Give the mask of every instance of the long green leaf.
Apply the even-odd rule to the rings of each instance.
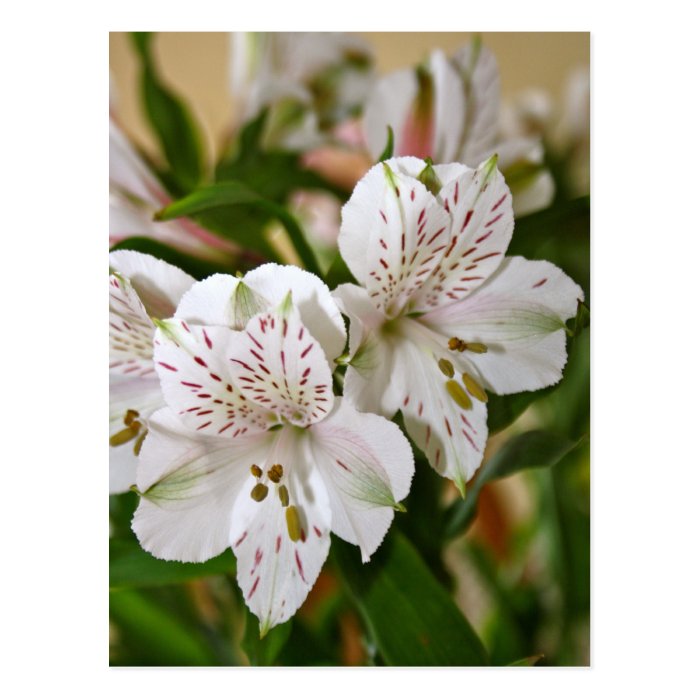
[[[456,536],[464,532],[476,516],[478,500],[481,490],[487,482],[503,478],[523,469],[554,466],[580,443],[546,431],[531,431],[514,437],[507,443],[480,469],[472,483],[468,485],[465,499],[457,501],[446,511],[445,518],[444,536],[448,538]]]
[[[137,588],[173,584],[209,576],[235,572],[235,560],[230,550],[206,562],[198,564],[159,560],[144,551],[135,541],[111,539],[109,548],[110,564],[110,589]]]
[[[182,191],[189,191],[201,181],[203,174],[203,164],[202,141],[194,120],[190,112],[183,102],[168,88],[161,82],[151,51],[151,33],[133,33],[132,39],[141,63],[141,95],[146,115],[172,170],[171,175]]]
[[[368,564],[361,564],[358,548],[336,539],[332,547],[333,556],[348,591],[366,624],[373,641],[387,664],[402,666],[477,666],[488,664],[486,653],[477,635],[447,592],[437,581],[411,544],[401,533],[394,529]]]
[[[302,231],[296,221],[283,206],[262,197],[242,183],[231,181],[212,184],[201,188],[181,199],[172,203],[156,214],[156,219],[162,221],[204,213],[219,208],[234,205],[247,205],[261,210],[278,219],[285,228],[295,249],[307,270],[321,276],[314,253],[308,244]]]

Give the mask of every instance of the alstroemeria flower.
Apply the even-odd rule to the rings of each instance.
[[[180,269],[146,254],[124,250],[110,253],[109,305],[110,383],[110,493],[126,492],[136,481],[137,454],[147,430],[147,419],[154,410],[165,405],[153,362],[153,339],[155,328],[152,318],[167,318],[172,316],[182,296],[196,280]]]
[[[345,33],[325,32],[269,32],[265,33],[233,32],[231,39],[231,77],[232,91],[240,106],[243,122],[254,118],[265,108],[270,108],[264,140],[267,147],[283,147],[294,150],[304,150],[321,145],[329,140],[331,129],[356,113],[365,99],[372,80],[372,59],[368,44],[360,37]]]
[[[192,221],[184,218],[169,222],[154,222],[153,215],[173,199],[166,193],[153,173],[137,152],[114,120],[110,116],[109,133],[109,166],[110,190],[109,207],[110,221],[109,226],[110,246],[130,237],[148,237],[172,246],[190,255],[217,262],[231,262],[237,250],[235,245],[201,228]]]
[[[237,578],[247,605],[260,619],[261,633],[291,617],[305,599],[328,554],[331,531],[359,547],[364,562],[376,550],[389,527],[399,500],[407,495],[414,470],[410,444],[396,425],[379,416],[360,413],[344,399],[333,397],[332,360],[343,351],[346,338],[344,323],[327,287],[313,275],[294,267],[265,264],[240,279],[220,274],[194,285],[182,300],[173,319],[160,323],[155,340],[155,360],[167,406],[151,416],[148,434],[141,450],[137,485],[143,496],[132,525],[143,547],[158,558],[202,562],[232,547],[237,559]]]
[[[363,122],[369,150],[375,159],[383,152],[387,137],[387,125],[391,126],[395,135],[394,155],[427,158],[439,163],[460,162],[474,167],[494,153],[498,153],[500,166],[513,189],[515,212],[521,215],[546,207],[551,203],[554,192],[553,180],[543,164],[544,151],[538,138],[504,138],[499,132],[500,79],[497,62],[492,52],[475,40],[458,51],[450,60],[441,50],[434,50],[425,64],[415,69],[402,69],[377,81],[365,107]]]
[[[342,256],[360,285],[343,284],[333,293],[350,322],[350,363],[345,377],[344,394],[360,410],[378,412],[390,418],[401,409],[407,431],[439,473],[452,479],[461,492],[481,462],[487,435],[485,389],[500,394],[534,390],[559,381],[566,359],[564,321],[575,314],[582,290],[558,268],[547,262],[504,257],[513,229],[512,197],[492,158],[475,170],[459,164],[428,166],[417,158],[403,157],[375,165],[358,184],[343,210],[339,245]],[[428,181],[436,196],[420,182]]]

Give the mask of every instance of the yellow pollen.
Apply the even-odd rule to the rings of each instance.
[[[448,348],[453,351],[457,350],[461,350],[462,348],[463,341],[456,337],[453,337],[448,340]]]
[[[140,453],[142,445],[147,435],[148,431],[146,429],[137,439],[134,445],[133,450],[134,455],[138,456]]]
[[[465,372],[462,375],[462,380],[467,391],[478,400],[483,402],[487,402],[488,396],[483,388],[472,376]]]
[[[443,358],[438,361],[438,365],[442,373],[446,376],[450,378],[454,376],[454,368],[452,364],[449,360]]]
[[[254,501],[259,502],[263,501],[266,497],[268,493],[268,487],[261,483],[257,483],[253,488],[251,492],[251,497]]]
[[[459,383],[454,380],[449,380],[444,384],[450,396],[455,402],[457,405],[466,410],[472,407],[472,401]]]
[[[253,464],[250,468],[250,472],[255,478],[259,478],[262,476],[263,472],[261,468],[257,465]]]
[[[268,478],[274,483],[279,483],[283,475],[283,469],[282,465],[278,464],[274,464],[267,472]]]
[[[299,515],[296,506],[290,506],[286,508],[285,514],[288,532],[290,539],[294,542],[298,541],[301,533]]]
[[[110,437],[109,442],[110,446],[115,447],[126,443],[135,438],[138,434],[141,427],[141,423],[137,421],[132,421],[131,425],[116,433]]]
[[[286,508],[289,504],[289,495],[286,486],[283,485],[278,488],[278,495],[282,506]]]
[[[453,337],[448,340],[448,348],[449,350],[462,352],[467,351],[480,354],[486,353],[488,349],[485,344],[477,342],[467,342],[457,337]]]
[[[139,417],[139,412],[132,409],[128,409],[125,414],[123,419],[126,426],[130,426],[135,419]]]

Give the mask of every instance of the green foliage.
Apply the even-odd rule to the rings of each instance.
[[[384,149],[380,155],[377,162],[381,162],[392,158],[394,150],[394,135],[392,127],[389,125],[387,125],[387,141]]]
[[[197,185],[203,177],[203,167],[202,140],[191,114],[185,105],[161,80],[153,58],[151,45],[152,37],[150,33],[134,33],[131,38],[141,65],[141,96],[144,109],[150,125],[156,136],[170,168],[168,180],[175,184],[180,192],[188,191]]]
[[[462,533],[472,522],[476,515],[479,495],[484,485],[490,481],[500,479],[524,469],[553,467],[578,444],[566,438],[542,431],[531,431],[512,438],[487,462],[480,468],[472,482],[468,485],[465,498],[455,502],[446,512],[444,532],[446,537],[454,537]]]
[[[361,563],[357,548],[335,538],[332,545],[332,556],[353,601],[362,615],[370,635],[386,664],[402,666],[482,666],[489,662],[479,639],[448,593],[436,580],[409,541],[394,528],[387,536],[381,547],[367,564]]]
[[[245,618],[245,629],[244,636],[241,646],[248,658],[251,665],[258,666],[272,666],[289,639],[293,624],[292,620],[271,629],[264,638],[260,637],[258,619],[246,609]]]

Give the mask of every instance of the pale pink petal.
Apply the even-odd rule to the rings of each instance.
[[[488,350],[484,354],[462,353],[464,359],[470,363],[486,388],[500,394],[534,390],[556,383],[561,378],[566,359],[564,322],[576,314],[578,300],[584,297],[581,288],[556,266],[544,261],[529,261],[519,257],[507,258],[487,283],[463,300],[435,309],[421,318],[421,322],[446,338],[457,337],[467,342],[477,342],[485,344]]]
[[[154,346],[154,360],[166,401],[188,428],[204,434],[233,438],[260,431],[277,422],[277,417],[246,399],[241,391],[227,353],[229,343],[236,332],[222,326],[201,326],[176,319],[159,323]]]
[[[393,519],[393,514],[398,502],[408,494],[414,469],[412,450],[407,440],[396,425],[379,416],[359,412],[345,400],[336,397],[334,411],[322,422],[312,426],[310,440],[313,462],[320,471],[329,494],[333,532],[347,541],[360,547],[362,560],[366,562],[382,541]]]
[[[250,401],[296,425],[305,426],[323,419],[332,407],[333,392],[331,371],[320,344],[302,323],[290,295],[277,309],[253,317],[248,323],[244,332],[231,334],[227,352],[235,382]]]

